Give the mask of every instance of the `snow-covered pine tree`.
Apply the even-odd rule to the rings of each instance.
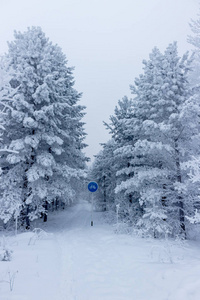
[[[116,164],[114,155],[115,147],[116,149],[115,141],[112,139],[106,143],[102,145],[103,149],[96,155],[95,160],[91,167],[89,171],[89,176],[90,180],[95,180],[98,184],[98,191],[94,194],[96,206],[104,211],[106,211],[114,209],[115,201],[115,195],[114,191],[116,184]]]
[[[193,130],[192,135],[192,148],[190,143],[188,146],[193,149],[190,159],[181,165],[188,171],[189,182],[188,180],[187,188],[188,194],[193,197],[194,201],[193,200],[194,208],[189,215],[188,218],[191,222],[196,225],[198,217],[200,213],[200,191],[199,187],[200,179],[200,144],[200,128],[194,126],[194,124],[200,124],[200,69],[200,17],[196,20],[192,20],[190,24],[191,29],[193,34],[188,37],[188,42],[194,46],[194,55],[192,65],[193,71],[189,79],[194,91],[195,91],[195,95],[190,99],[185,104],[183,112],[183,117],[188,126]]]
[[[18,151],[12,150],[8,148],[8,144],[5,144],[5,137],[7,136],[6,132],[6,128],[8,113],[8,107],[9,103],[13,101],[13,97],[16,93],[16,89],[12,88],[10,84],[11,77],[9,73],[5,69],[5,63],[3,59],[1,59],[0,70],[0,155],[1,159],[0,172],[0,193],[1,197],[0,204],[0,215],[2,220],[6,222],[10,219],[14,212],[16,217],[19,212],[22,203],[21,198],[21,191],[19,187],[19,176],[18,172],[21,170],[16,167],[12,169],[12,177],[7,176],[6,181],[4,174],[8,172],[9,168],[9,164],[6,160],[6,155],[13,153],[18,154]]]
[[[11,150],[19,153],[6,154],[3,158],[9,165],[2,178],[2,183],[5,184],[1,199],[10,209],[10,193],[17,199],[21,199],[21,212],[26,220],[27,228],[30,224],[29,219],[33,219],[46,211],[48,205],[55,197],[59,197],[63,202],[72,201],[80,174],[84,168],[86,159],[81,151],[84,146],[83,140],[85,135],[81,121],[84,107],[77,104],[81,95],[73,87],[74,83],[72,73],[73,69],[68,67],[66,57],[58,46],[52,44],[39,27],[31,27],[25,33],[15,32],[15,40],[9,44],[9,50],[6,56],[7,70],[12,76],[10,83],[13,88],[17,89],[12,101],[3,101],[7,108],[5,118],[5,129],[2,139],[3,144]],[[11,217],[15,211],[14,207],[9,213]],[[2,214],[0,217],[6,220]],[[10,192],[6,193],[7,188]]]
[[[110,123],[108,124],[105,123],[106,127],[110,132],[115,142],[114,161],[115,165],[116,179],[116,186],[130,178],[134,175],[134,169],[132,164],[133,152],[133,148],[134,144],[138,137],[136,133],[132,128],[132,123],[135,118],[134,110],[133,101],[126,96],[118,101],[118,106],[115,107],[114,115],[110,115]],[[137,221],[138,216],[141,214],[141,209],[139,205],[138,199],[138,192],[136,191],[126,189],[124,190],[120,190],[116,189],[115,202],[116,204],[120,204],[120,216],[126,219],[126,222],[132,223]]]
[[[199,37],[200,29],[200,18],[196,19],[198,20],[191,20],[190,24],[190,28],[193,34],[188,36],[188,42],[195,47],[194,48],[193,54],[194,58],[192,64],[193,72],[190,74],[189,79],[192,86],[199,86],[200,82],[200,35]]]
[[[163,235],[167,232],[171,232],[171,234],[179,234],[180,232],[185,236],[185,210],[187,207],[187,197],[184,193],[184,182],[186,174],[181,168],[181,163],[187,159],[188,155],[188,145],[191,141],[191,129],[183,125],[182,110],[184,105],[191,96],[190,88],[187,79],[190,63],[187,53],[181,58],[178,57],[176,42],[169,45],[164,54],[161,54],[157,48],[153,49],[149,61],[144,61],[144,74],[135,80],[135,85],[131,87],[132,93],[136,95],[133,103],[135,116],[129,124],[133,136],[137,137],[132,153],[132,158],[131,162],[135,175],[122,182],[116,187],[116,192],[127,191],[140,193],[140,203],[144,211],[143,217],[139,220],[138,225],[151,235],[158,236]],[[194,124],[193,128],[199,125]]]

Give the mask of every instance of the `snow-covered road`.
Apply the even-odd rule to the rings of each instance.
[[[200,299],[200,293],[198,286],[200,287],[200,281],[194,274],[200,274],[200,256],[196,249],[190,249],[187,245],[167,244],[159,241],[138,239],[125,235],[117,235],[113,234],[113,228],[104,222],[101,213],[94,213],[94,226],[90,227],[91,217],[91,205],[84,201],[62,214],[66,217],[60,222],[56,219],[55,223],[51,230],[55,233],[61,252],[61,263],[62,267],[61,286],[61,299],[70,300],[152,300],[170,299],[172,300],[181,299],[189,300]],[[191,255],[188,262],[188,254]]]
[[[32,238],[31,233],[18,235],[18,237],[10,240],[15,254],[12,262],[0,262],[0,277],[1,275],[1,266],[4,266],[4,275],[6,275],[5,263],[7,268],[18,271],[14,284],[13,291],[9,291],[5,283],[0,284],[0,300],[180,300],[200,300],[200,257],[199,244],[194,242],[186,242],[182,244],[175,242],[167,242],[143,239],[121,234],[113,234],[113,227],[105,223],[101,213],[94,212],[94,226],[91,228],[91,206],[87,201],[83,201],[63,212],[51,214],[47,224],[37,223],[39,227],[52,234],[43,237],[27,246],[27,242]]]

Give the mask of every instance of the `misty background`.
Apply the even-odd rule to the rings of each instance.
[[[87,135],[86,142],[88,146],[85,150],[87,156],[93,159],[93,155],[97,154],[101,147],[98,143],[105,143],[110,136],[103,125],[103,121],[109,122],[109,117],[113,112],[118,100],[125,95],[131,97],[129,85],[134,83],[134,79],[142,72],[142,60],[147,58],[153,47],[157,46],[162,52],[172,41],[178,41],[179,55],[192,48],[187,42],[187,36],[191,34],[189,23],[191,19],[196,19],[199,12],[199,0],[82,0],[17,0],[1,0],[0,25],[0,54],[4,54],[7,50],[7,41],[12,41],[14,30],[25,32],[27,27],[40,26],[47,36],[54,44],[58,44],[66,55],[68,60],[68,66],[74,66],[75,89],[83,93],[81,104],[86,106],[85,127]]]

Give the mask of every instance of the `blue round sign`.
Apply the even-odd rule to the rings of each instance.
[[[97,183],[93,181],[94,182],[90,182],[88,185],[88,190],[91,192],[96,192],[98,188],[98,184]]]

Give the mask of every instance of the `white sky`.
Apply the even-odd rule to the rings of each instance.
[[[134,83],[134,79],[142,72],[142,60],[147,58],[153,47],[157,46],[162,52],[170,42],[177,41],[180,54],[192,47],[187,42],[187,35],[191,33],[188,23],[192,19],[196,19],[200,8],[199,0],[0,0],[0,55],[7,51],[7,41],[13,41],[13,30],[24,31],[31,26],[40,26],[53,43],[57,43],[66,55],[70,66],[75,66],[74,76],[76,82],[75,87],[79,92],[83,92],[81,103],[86,106],[85,128],[88,135],[85,143],[89,145],[85,151],[88,156],[92,158],[101,148],[99,144],[108,141],[109,135],[103,125],[103,121],[108,122],[110,116],[113,112],[118,100],[125,95],[130,96],[129,85]]]

